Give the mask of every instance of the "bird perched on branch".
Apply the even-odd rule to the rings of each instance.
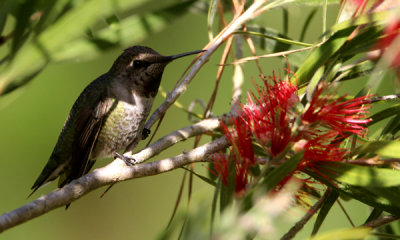
[[[70,112],[59,137],[56,145],[46,165],[32,187],[33,193],[44,184],[60,177],[58,186],[61,187],[89,172],[96,159],[108,157],[119,157],[129,165],[133,164],[134,160],[120,154],[132,150],[140,140],[146,138],[150,131],[143,127],[148,116],[159,87],[163,72],[167,64],[178,58],[203,52],[203,50],[194,51],[170,56],[164,56],[150,48],[142,46],[134,46],[125,50],[116,60],[109,71],[99,77],[88,85],[80,95],[74,104]]]

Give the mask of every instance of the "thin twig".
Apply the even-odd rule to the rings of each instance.
[[[187,173],[187,171],[185,171],[183,176],[179,190],[178,196],[175,202],[174,208],[172,212],[171,216],[168,222],[167,228],[169,228],[171,224],[173,219],[174,219],[176,213],[180,202],[181,201],[182,193],[184,189],[185,181]]]
[[[324,192],[326,193],[318,200],[296,224],[280,239],[283,240],[288,240],[294,238],[296,235],[304,226],[318,210],[322,205],[326,199],[328,195],[328,192]]]
[[[351,225],[352,225],[353,229],[355,226],[355,225],[347,211],[345,209],[340,200],[338,198],[337,202],[343,212]]]
[[[360,226],[364,226],[373,228],[377,228],[390,223],[399,219],[400,219],[400,216],[395,216],[392,215],[388,216],[384,216],[377,219],[371,221]]]
[[[294,53],[309,50],[314,48],[317,47],[323,43],[319,43],[311,47],[308,47],[297,49],[285,51],[269,54],[257,56],[247,57],[243,58],[231,63],[226,64],[229,65],[243,63],[254,60],[257,60],[261,58],[267,58],[281,56],[285,56]]]

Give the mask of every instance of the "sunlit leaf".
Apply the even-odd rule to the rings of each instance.
[[[367,227],[357,227],[359,228],[347,229],[343,229],[332,231],[327,232],[311,238],[311,240],[328,240],[347,239],[349,240],[354,239],[363,239],[369,235],[372,230],[371,228]]]
[[[376,154],[388,157],[395,158],[400,158],[400,141],[373,141],[364,144],[358,149],[353,153],[358,154]]]
[[[346,29],[352,26],[355,26],[369,24],[384,24],[391,15],[394,12],[388,11],[377,11],[379,12],[374,12],[370,14],[368,14],[362,15],[334,25],[324,34],[328,35],[335,32]]]
[[[395,214],[400,214],[400,203],[398,200],[400,197],[400,190],[399,186],[391,183],[382,182],[386,177],[379,175],[370,175],[370,180],[366,175],[368,170],[360,170],[361,174],[357,174],[358,169],[352,173],[348,174],[348,173],[341,174],[344,170],[335,168],[334,172],[331,168],[327,169],[318,167],[318,170],[310,169],[304,170],[315,179],[338,191],[345,196],[355,199],[373,207]],[[355,185],[349,184],[350,183],[355,183]],[[394,186],[392,187],[385,187],[387,186]],[[325,162],[321,164],[327,164]]]
[[[212,28],[216,14],[217,10],[218,0],[211,0],[210,3],[209,9],[208,10],[207,23],[209,38],[212,39],[213,37],[213,30]]]
[[[323,5],[325,0],[293,0],[285,4],[285,5],[289,6],[293,5],[298,7],[299,5],[312,6],[316,6]],[[327,0],[328,4],[339,4],[340,2],[340,0]]]
[[[374,187],[389,187],[400,186],[400,171],[391,169],[374,167],[368,166],[362,166],[351,164],[339,162],[319,162],[318,165],[318,170],[321,174],[326,176],[337,181],[355,186]]]

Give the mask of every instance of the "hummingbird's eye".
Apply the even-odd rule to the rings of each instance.
[[[133,63],[134,68],[139,68],[146,67],[150,65],[148,62],[140,60],[135,60]]]

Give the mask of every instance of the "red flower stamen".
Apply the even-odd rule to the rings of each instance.
[[[327,127],[338,132],[342,136],[348,135],[350,133],[361,135],[365,132],[365,126],[371,119],[366,119],[368,111],[366,110],[370,108],[370,96],[365,96],[345,101],[343,96],[332,101],[333,96],[329,95],[322,96],[324,85],[319,85],[315,91],[312,99],[306,111],[302,116],[302,120],[304,125],[322,124]]]

